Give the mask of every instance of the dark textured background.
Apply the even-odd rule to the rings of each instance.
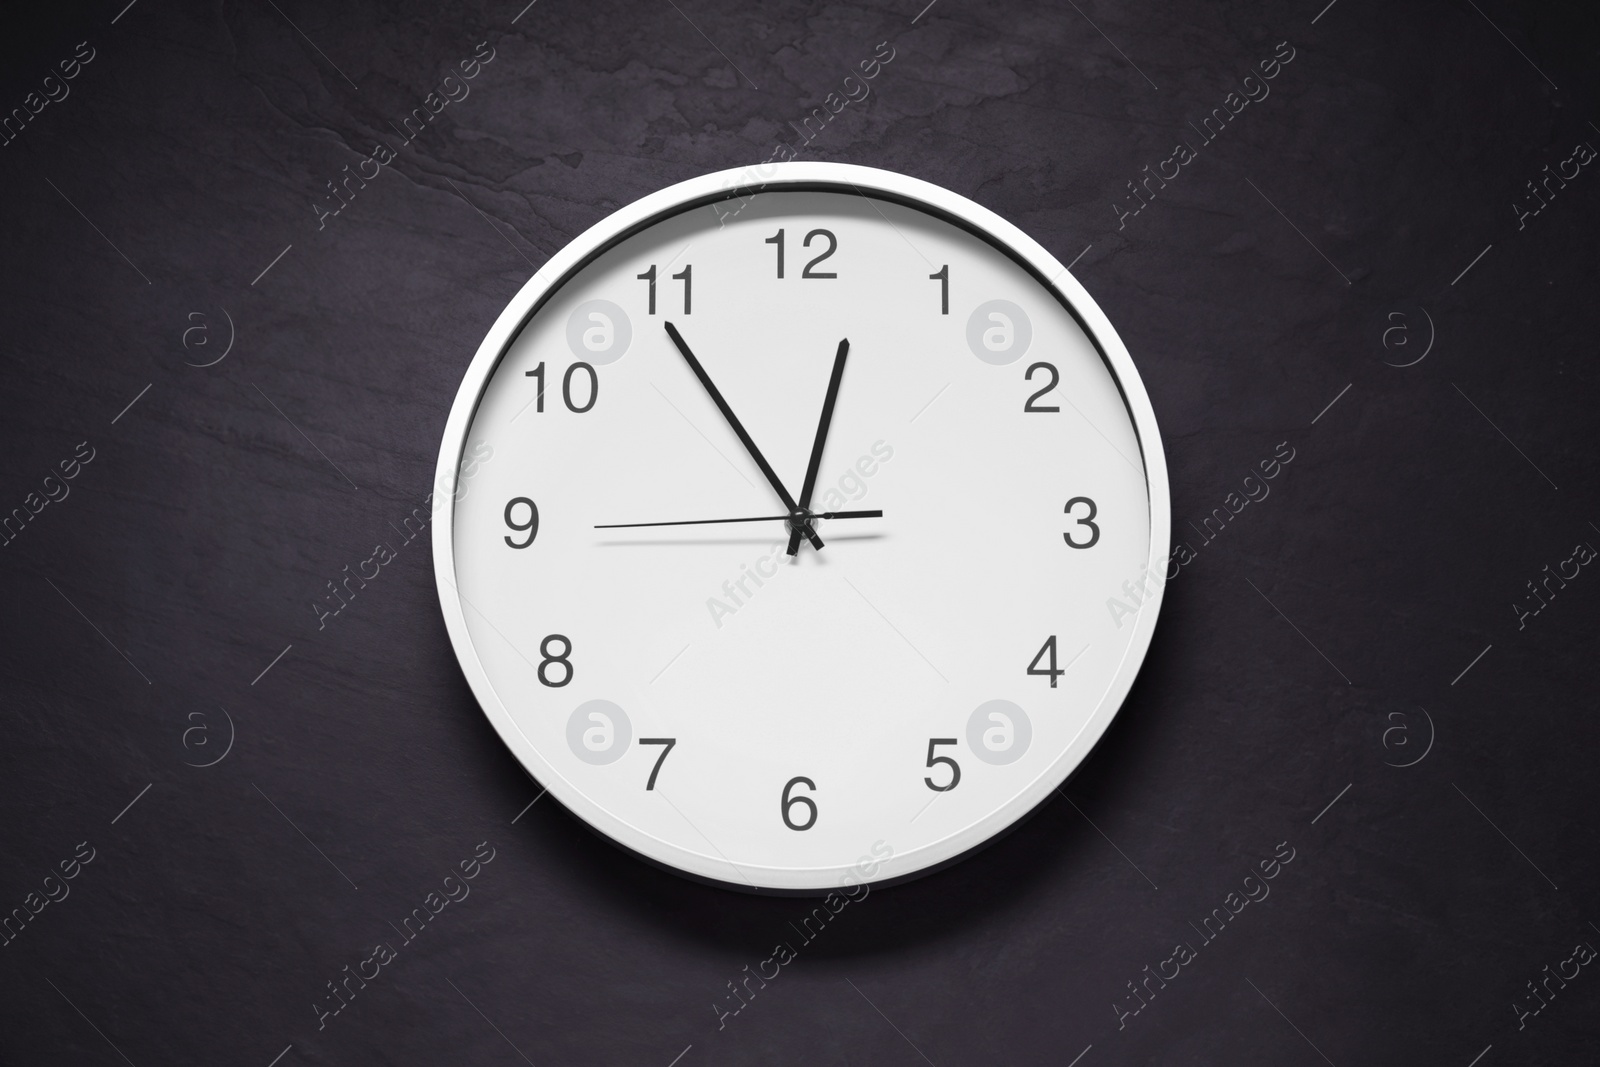
[[[1021,3],[737,4],[725,0],[457,5],[112,2],[6,14],[0,109],[9,111],[85,38],[95,59],[0,154],[5,323],[0,513],[18,506],[85,439],[96,457],[1,553],[4,699],[0,911],[18,907],[83,840],[96,858],[0,954],[0,1062],[24,1064],[303,1063],[892,1064],[1434,1064],[1589,1063],[1600,1032],[1600,973],[1588,967],[1520,1030],[1513,1002],[1583,939],[1600,945],[1594,759],[1600,577],[1589,567],[1520,630],[1512,602],[1596,530],[1597,167],[1591,165],[1520,231],[1511,204],[1582,139],[1599,146],[1595,6],[1514,5],[1504,0]],[[790,933],[806,905],[706,888],[647,867],[593,836],[527,780],[475,706],[448,646],[421,540],[319,633],[309,604],[427,494],[444,419],[470,354],[531,269],[608,212],[674,180],[768,158],[783,124],[806,114],[883,40],[896,50],[865,104],[848,107],[802,155],[906,171],[979,200],[1072,261],[1135,355],[1167,440],[1176,533],[1199,551],[1173,584],[1144,672],[1115,728],[1066,792],[1002,842],[946,872],[853,904],[723,1030],[711,1005]],[[482,40],[496,51],[471,88],[320,233],[311,204]],[[484,839],[498,851],[472,888],[320,1032],[311,1004]],[[1228,130],[1119,233],[1112,203],[1284,39],[1297,56]],[[1283,840],[1297,856],[1215,943],[1120,1031],[1114,1002]],[[1296,459],[1212,544],[1187,532],[1284,440]]]

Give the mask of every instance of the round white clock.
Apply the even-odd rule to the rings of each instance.
[[[448,631],[467,680],[496,730],[534,779],[599,833],[652,861],[695,877],[749,890],[809,893],[924,874],[991,840],[1029,813],[1083,761],[1121,706],[1147,650],[1161,601],[1169,520],[1168,479],[1153,411],[1126,349],[1096,304],[1048,251],[984,207],[921,180],[858,166],[799,162],[696,178],[643,198],[591,228],[555,256],[516,294],[476,353],[450,415],[439,460],[440,484],[458,485],[433,528],[437,581]]]

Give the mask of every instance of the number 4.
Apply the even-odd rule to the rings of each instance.
[[[1048,676],[1050,680],[1050,686],[1056,689],[1058,678],[1066,672],[1057,668],[1057,639],[1055,635],[1051,635],[1041,648],[1028,666],[1026,673],[1030,675]],[[1048,653],[1048,669],[1039,669],[1040,661]]]
[[[637,742],[641,745],[660,745],[664,746],[648,778],[646,788],[647,792],[653,790],[660,770],[666,758],[676,743],[676,738],[640,738]]]

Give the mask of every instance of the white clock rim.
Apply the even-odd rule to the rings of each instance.
[[[434,569],[442,613],[456,658],[484,714],[529,775],[596,832],[650,862],[688,876],[738,890],[812,896],[856,884],[884,885],[932,873],[995,841],[1021,822],[1081,767],[1119,713],[1146,657],[1164,598],[1166,547],[1170,534],[1170,492],[1164,450],[1152,406],[1133,360],[1112,324],[1086,290],[1049,251],[1015,225],[980,204],[940,186],[899,173],[857,165],[826,162],[785,162],[713,172],[671,185],[619,209],[572,240],[533,274],[497,317],[469,365],[446,422],[434,485],[450,487],[450,497],[433,526]],[[738,865],[724,858],[705,856],[640,831],[586,796],[543,757],[501,701],[476,651],[455,581],[454,490],[473,417],[502,356],[548,297],[602,252],[655,223],[698,207],[748,195],[782,191],[833,191],[869,195],[925,211],[974,235],[1019,263],[1077,319],[1111,371],[1130,414],[1139,441],[1149,499],[1150,533],[1149,572],[1160,577],[1130,624],[1135,627],[1115,675],[1084,726],[1057,758],[995,811],[953,835],[889,858],[872,877],[863,876],[857,865],[810,867]]]

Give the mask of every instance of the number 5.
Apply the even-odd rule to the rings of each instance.
[[[952,773],[950,781],[945,785],[938,785],[929,777],[923,778],[926,784],[932,791],[941,792],[953,790],[961,779],[961,770],[955,760],[946,756],[935,756],[935,748],[939,745],[958,745],[958,738],[934,738],[929,740],[926,766],[930,768],[938,764],[948,764]]]

